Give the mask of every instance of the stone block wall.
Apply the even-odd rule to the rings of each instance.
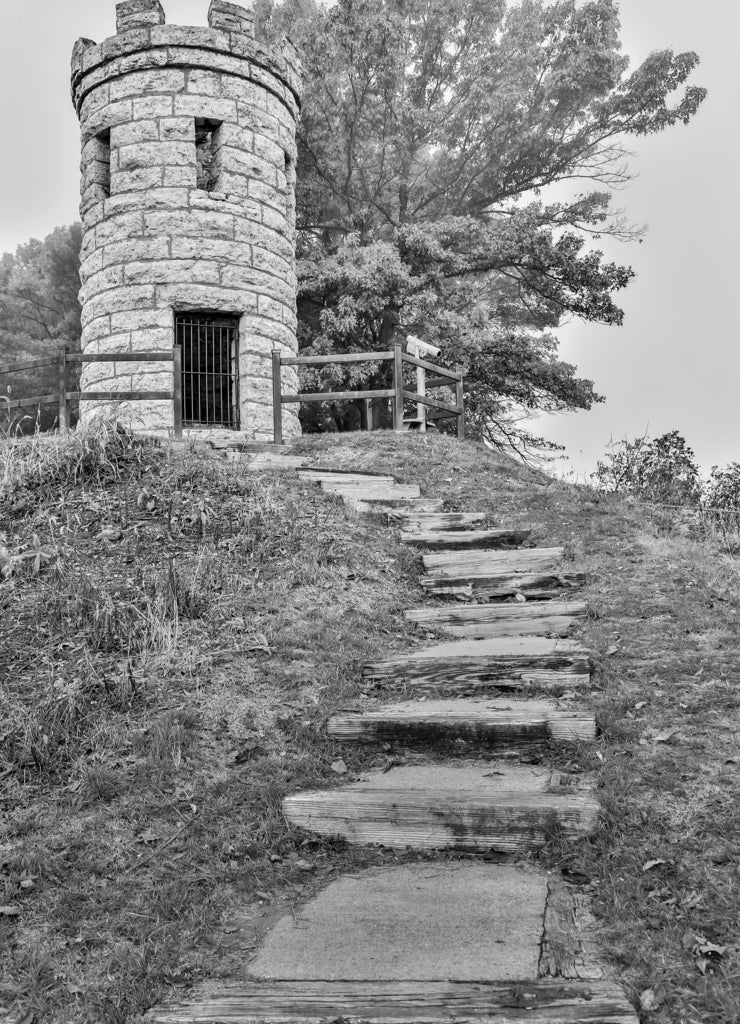
[[[239,317],[240,426],[242,434],[264,441],[272,438],[271,350],[278,347],[285,356],[296,354],[295,190],[295,130],[300,100],[300,65],[288,40],[274,53],[254,41],[252,8],[217,0],[211,0],[208,28],[166,26],[160,0],[127,0],[117,5],[118,34],[98,45],[82,38],[75,46],[72,64],[72,93],[82,132],[81,168],[83,352],[161,351],[173,348],[175,315],[180,312],[212,312]],[[161,363],[84,363],[82,390],[161,390],[172,369]],[[170,430],[173,422],[172,402],[113,403],[122,419],[149,430]],[[300,433],[295,407],[284,407],[285,434]],[[297,390],[296,374],[285,369],[282,390]],[[101,403],[83,403],[82,419],[94,414]]]

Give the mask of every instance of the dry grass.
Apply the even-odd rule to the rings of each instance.
[[[388,851],[360,851],[308,838],[287,827],[278,808],[285,792],[342,782],[330,767],[339,753],[322,731],[329,713],[359,701],[361,663],[424,638],[405,625],[400,610],[418,603],[417,563],[385,525],[357,516],[289,474],[253,476],[201,452],[167,450],[108,431],[104,438],[32,439],[0,448],[6,488],[0,503],[4,581],[0,585],[0,953],[0,1015],[63,1023],[130,1022],[175,986],[181,991],[207,977],[237,977],[268,923],[345,869],[405,858]],[[603,824],[596,837],[573,848],[553,841],[543,861],[588,880],[600,917],[604,944],[636,1004],[648,989],[658,1005],[641,1013],[646,1024],[727,1024],[740,1019],[736,926],[740,918],[738,729],[740,710],[735,662],[739,582],[736,562],[715,543],[697,542],[640,508],[550,478],[452,438],[377,434],[305,439],[300,446],[322,464],[392,472],[457,509],[484,509],[497,523],[532,522],[534,543],[559,544],[592,574],[585,637],[598,661],[594,700],[603,732],[596,750],[572,749],[560,754],[571,771],[600,769]],[[388,751],[341,750],[350,774],[386,762]]]

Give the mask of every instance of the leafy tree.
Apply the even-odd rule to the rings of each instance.
[[[737,517],[740,513],[740,463],[732,462],[726,466],[721,468],[716,466],[712,468],[709,481],[705,485],[702,497],[702,503],[705,508],[716,510],[725,510],[732,513]]]
[[[701,485],[698,468],[694,460],[694,453],[680,434],[674,430],[653,440],[643,437],[630,441],[624,440],[613,445],[605,460],[599,461],[593,476],[599,486],[606,490],[625,493],[650,501],[678,506],[695,505],[701,494]]]
[[[515,422],[522,411],[587,408],[600,399],[591,383],[558,358],[553,331],[568,315],[611,325],[623,321],[613,296],[632,278],[632,270],[609,262],[587,243],[602,232],[630,238],[631,230],[610,208],[610,188],[627,180],[624,140],[688,122],[704,98],[704,90],[691,85],[671,104],[668,98],[684,85],[699,59],[692,53],[655,52],[631,74],[620,48],[616,0],[592,0],[579,6],[572,0],[395,0],[341,0],[326,9],[314,0],[288,0],[281,6],[263,0],[259,19],[267,36],[287,29],[301,50],[305,73],[305,99],[299,137],[298,198],[300,344],[315,353],[381,349],[408,331],[442,346],[444,361],[465,367],[471,425],[479,435],[502,444],[508,435],[528,441]],[[571,200],[544,201],[542,189],[567,181],[584,183],[589,190]]]
[[[6,253],[0,259],[0,365],[42,358],[54,353],[64,344],[79,351],[81,332],[81,309],[78,298],[81,237],[81,225],[75,224],[56,229],[42,241],[34,239],[18,247],[15,254]],[[52,367],[0,378],[0,393],[14,399],[50,393],[56,389],[56,370]],[[43,407],[42,412],[42,425],[49,425],[57,414],[53,407]]]

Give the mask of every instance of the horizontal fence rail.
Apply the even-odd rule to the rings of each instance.
[[[56,392],[2,403],[2,407],[8,411],[35,407],[48,404],[58,404],[58,422],[60,431],[67,430],[69,423],[68,402],[73,400],[92,401],[131,401],[164,400],[173,402],[174,435],[176,439],[182,439],[182,364],[180,347],[158,352],[94,353],[74,353],[63,349],[53,357],[11,364],[0,365],[0,376],[50,366],[57,366],[58,387]],[[69,390],[68,366],[79,363],[145,363],[149,362],[171,362],[173,369],[173,386],[171,390],[145,391],[79,391]]]
[[[417,419],[411,422],[426,425],[427,420],[432,421],[453,416],[457,418],[458,438],[464,438],[464,406],[463,375],[461,371],[449,369],[403,352],[401,343],[396,343],[392,350],[367,353],[349,353],[337,355],[283,357],[279,349],[274,349],[272,355],[273,391],[273,432],[275,445],[283,441],[282,407],[287,404],[318,403],[362,400],[365,404],[365,429],[372,430],[372,403],[376,400],[391,400],[393,429],[399,431],[404,430],[404,411],[404,401],[415,402],[417,407]],[[384,389],[287,394],[282,391],[282,367],[318,366],[388,362],[392,363],[393,387]],[[455,392],[455,405],[425,394],[427,390],[441,387],[452,388]],[[404,388],[403,369],[406,364],[417,368],[417,392]],[[430,379],[426,379],[426,370],[435,375]]]

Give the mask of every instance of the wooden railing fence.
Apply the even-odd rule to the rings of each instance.
[[[58,404],[58,425],[61,432],[69,427],[68,403],[75,400],[90,401],[127,401],[168,400],[173,402],[173,413],[174,435],[176,439],[182,439],[181,352],[179,346],[170,350],[155,352],[136,352],[95,354],[71,352],[63,348],[55,355],[40,359],[10,364],[0,365],[0,376],[53,366],[57,367],[57,388],[55,393],[2,402],[2,408],[10,412],[17,409],[34,408],[47,404]],[[171,362],[173,369],[173,386],[170,391],[69,391],[69,366],[76,363],[141,363],[145,362]]]
[[[427,417],[432,420],[456,416],[458,437],[464,439],[464,410],[463,375],[461,371],[449,369],[405,353],[400,342],[391,350],[376,352],[343,354],[339,355],[283,357],[280,351],[275,349],[272,354],[273,382],[273,415],[274,443],[281,444],[283,439],[282,408],[284,404],[363,400],[365,404],[365,425],[368,430],[372,429],[372,403],[377,400],[391,400],[393,430],[404,430],[404,401],[408,400],[432,410],[434,414]],[[386,389],[290,394],[282,392],[282,368],[288,366],[325,365],[339,365],[362,362],[392,362],[393,387]],[[451,386],[456,392],[456,400],[454,405],[423,393],[404,388],[403,365],[410,365],[434,373],[433,377],[425,379],[425,390]]]

